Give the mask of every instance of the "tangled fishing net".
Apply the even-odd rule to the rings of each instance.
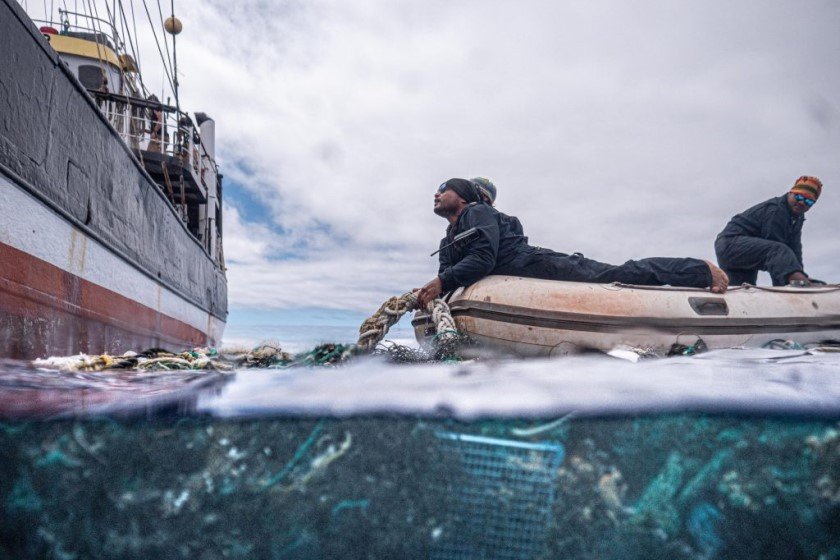
[[[80,355],[39,359],[33,362],[34,367],[72,372],[95,372],[109,370],[132,370],[144,372],[195,370],[229,371],[254,368],[277,369],[306,366],[333,366],[341,364],[355,357],[366,355],[381,356],[395,363],[415,363],[435,361],[457,361],[461,359],[459,351],[463,346],[473,344],[467,337],[458,332],[448,306],[443,300],[437,299],[427,305],[427,309],[436,328],[436,333],[427,349],[415,348],[383,340],[388,331],[401,317],[415,308],[417,301],[415,293],[408,293],[388,299],[376,312],[362,323],[358,341],[354,344],[325,343],[301,353],[293,354],[283,351],[279,343],[265,342],[252,349],[227,349],[220,352],[213,348],[199,348],[177,353],[155,348],[140,352],[129,351],[121,355]]]

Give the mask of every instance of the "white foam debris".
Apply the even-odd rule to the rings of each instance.
[[[78,354],[70,356],[52,356],[45,358],[36,359],[31,363],[37,368],[66,371],[75,371],[80,363],[90,363],[99,356],[90,356],[86,354]]]
[[[607,355],[634,363],[638,362],[643,356],[637,351],[631,348],[627,347],[616,347],[609,351]]]

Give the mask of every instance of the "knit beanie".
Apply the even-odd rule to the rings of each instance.
[[[444,184],[447,188],[452,190],[468,203],[477,202],[482,201],[477,187],[471,182],[465,179],[457,178],[452,178],[445,182]]]
[[[495,185],[489,179],[482,177],[476,177],[471,179],[471,180],[478,188],[481,194],[489,200],[491,205],[494,204],[497,193]]]
[[[791,189],[790,192],[797,194],[801,194],[805,196],[813,198],[815,200],[819,198],[822,188],[822,183],[818,178],[810,176],[802,176],[797,179],[794,185]]]

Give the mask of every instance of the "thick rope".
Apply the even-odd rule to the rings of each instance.
[[[402,316],[415,308],[417,300],[415,293],[409,292],[400,296],[392,297],[383,304],[376,313],[362,323],[357,346],[364,351],[372,351],[384,338],[389,328],[399,321]],[[450,343],[459,337],[456,326],[447,303],[440,298],[436,299],[428,303],[426,309],[431,316],[436,328],[436,341],[443,343]]]
[[[440,342],[450,342],[458,337],[457,329],[448,304],[440,298],[434,300],[427,305],[427,309],[431,315],[434,324],[436,328],[436,339]]]
[[[417,300],[416,296],[412,291],[399,296],[391,297],[370,317],[363,322],[359,330],[360,335],[356,345],[364,351],[371,352],[387,333],[389,328],[399,321],[404,314],[415,308]]]

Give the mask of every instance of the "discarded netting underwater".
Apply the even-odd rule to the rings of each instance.
[[[374,314],[363,322],[359,330],[360,334],[357,344],[324,343],[302,353],[293,354],[283,351],[279,344],[263,343],[250,350],[226,350],[218,351],[214,348],[197,348],[179,353],[155,348],[140,352],[130,351],[118,356],[106,354],[95,356],[83,354],[34,360],[33,365],[42,368],[76,372],[91,372],[109,370],[163,371],[193,370],[233,371],[238,368],[261,368],[276,369],[306,366],[328,366],[341,364],[355,357],[365,355],[384,356],[390,361],[398,363],[414,363],[436,361],[460,361],[459,348],[471,342],[458,332],[448,306],[442,299],[436,299],[428,304],[427,309],[431,316],[437,332],[428,349],[418,349],[383,340],[388,331],[402,316],[416,307],[416,295],[408,293],[388,299]]]

